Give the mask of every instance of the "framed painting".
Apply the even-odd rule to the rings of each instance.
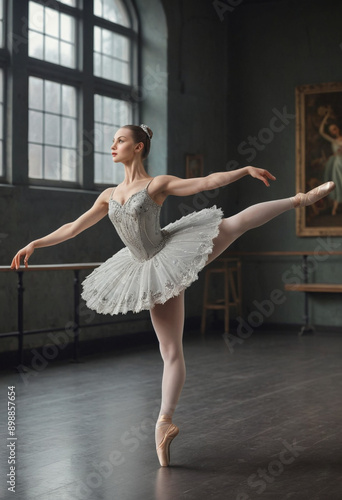
[[[199,177],[203,176],[203,156],[202,154],[198,154],[194,155],[192,154],[187,154],[186,157],[186,178],[190,178]]]
[[[335,182],[337,188],[325,198],[310,206],[297,209],[296,232],[298,236],[342,236],[342,82],[335,82],[312,85],[304,85],[296,87],[296,185],[297,191],[305,192],[324,182],[331,180]]]

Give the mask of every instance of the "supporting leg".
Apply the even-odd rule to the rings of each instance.
[[[184,322],[184,290],[180,295],[171,299],[164,304],[157,304],[150,312],[152,323],[159,341],[160,350],[164,365],[162,384],[162,398],[160,411],[155,432],[156,447],[160,465],[167,466],[170,460],[169,447],[172,440],[178,433],[178,428],[172,422],[172,417],[178,402],[185,380],[186,372],[184,359],[182,342]]]
[[[186,373],[182,342],[184,322],[184,290],[180,295],[169,300],[164,304],[156,304],[150,312],[152,323],[158,339],[161,354],[164,364],[162,383],[162,401],[159,416],[164,415],[172,416],[177,405],[179,397],[185,381]]]

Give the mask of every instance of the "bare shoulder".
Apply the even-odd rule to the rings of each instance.
[[[109,188],[104,189],[98,196],[95,203],[102,204],[108,204],[112,192],[114,188],[113,187],[109,187]]]
[[[152,199],[159,205],[162,205],[167,197],[167,194],[164,192],[168,189],[167,188],[169,181],[173,176],[168,175],[164,174],[166,175],[159,175],[154,177],[148,189],[149,194]]]
[[[152,184],[151,185],[156,192],[160,192],[164,191],[172,180],[180,179],[181,178],[172,175],[164,174],[163,175],[159,175],[155,177]]]

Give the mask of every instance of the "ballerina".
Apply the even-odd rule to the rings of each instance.
[[[340,127],[337,125],[336,120],[333,114],[331,106],[328,106],[326,113],[319,127],[319,132],[322,137],[331,143],[332,150],[332,154],[327,161],[325,167],[325,177],[333,180],[336,186],[335,192],[330,194],[330,197],[333,201],[332,216],[336,215],[339,205],[342,201],[342,133]],[[325,132],[326,129],[329,133],[329,134]]]
[[[186,373],[182,343],[184,319],[184,292],[198,277],[199,271],[218,256],[234,241],[246,231],[264,224],[282,213],[297,207],[313,204],[334,189],[334,182],[327,182],[306,194],[298,193],[292,197],[261,203],[250,207],[231,217],[223,218],[222,210],[215,206],[189,214],[161,229],[159,223],[160,210],[168,195],[187,196],[224,186],[249,175],[269,186],[276,178],[265,169],[247,166],[235,171],[214,173],[205,177],[185,179],[170,175],[149,176],[143,164],[149,153],[153,133],[145,124],[123,126],[115,134],[111,148],[114,163],[123,163],[125,168],[125,179],[117,187],[104,189],[91,208],[78,218],[44,237],[33,241],[17,252],[12,261],[11,268],[18,269],[22,257],[27,268],[29,259],[35,249],[58,244],[76,236],[108,215],[126,246],[94,270],[83,282],[82,296],[90,308],[104,314],[115,314],[149,309],[153,327],[157,336],[164,366],[163,370],[161,406],[155,429],[155,439],[157,455],[161,466],[168,466],[170,462],[170,444],[180,431],[172,420],[185,380]]]

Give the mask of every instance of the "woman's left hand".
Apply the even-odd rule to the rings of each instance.
[[[270,185],[268,179],[272,180],[276,180],[276,177],[275,177],[269,172],[265,169],[258,168],[250,166],[247,167],[249,175],[253,176],[251,177],[261,180],[268,188]]]

